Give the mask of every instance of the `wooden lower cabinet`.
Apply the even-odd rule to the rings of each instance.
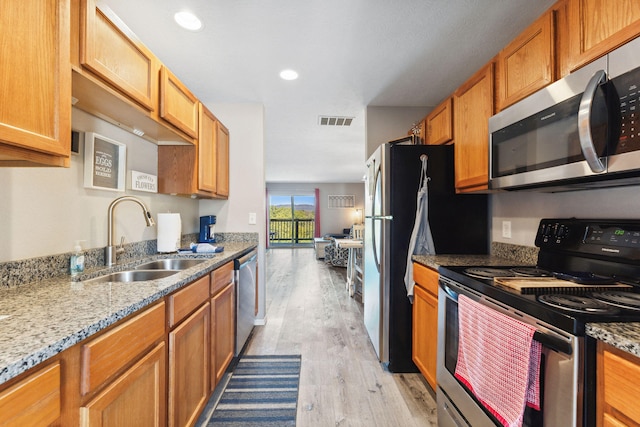
[[[0,426],[20,427],[29,426],[70,426],[133,427],[194,426],[209,398],[234,357],[235,343],[235,284],[233,280],[233,261],[228,263],[171,294],[163,300],[134,314],[92,337],[67,349],[48,362],[33,368],[19,377],[0,386]]]
[[[437,343],[438,301],[437,293],[438,283],[438,273],[420,264],[414,263],[414,280],[416,284],[414,288],[413,317],[412,359],[434,391],[437,385],[436,376]]]
[[[597,359],[597,425],[603,427],[640,426],[640,405],[638,405],[638,397],[640,393],[640,358],[623,351],[599,340]]]
[[[54,364],[38,370],[4,391],[0,392],[0,426],[18,426],[22,427],[51,425],[59,419],[61,414],[61,369],[60,362]]]
[[[163,342],[158,345],[132,367],[120,376],[86,405],[80,409],[81,426],[117,427],[166,426],[166,356],[165,343]]]
[[[172,330],[169,333],[169,426],[191,426],[195,424],[200,413],[206,404],[210,391],[209,385],[210,353],[209,337],[210,333],[210,305],[208,301],[194,313]]]
[[[235,341],[235,284],[231,281],[225,288],[214,296],[211,300],[211,353],[212,357],[211,364],[211,390],[215,389],[230,363],[234,355]]]
[[[162,302],[125,321],[97,337],[90,340],[81,347],[81,372],[80,390],[83,397],[101,387],[123,369],[142,355],[157,342],[163,339],[165,331],[164,325],[165,317],[165,303]]]

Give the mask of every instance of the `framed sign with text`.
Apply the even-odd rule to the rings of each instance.
[[[85,137],[85,148],[84,187],[89,188],[116,191],[125,191],[126,156],[126,145],[103,136],[90,132],[86,132]]]

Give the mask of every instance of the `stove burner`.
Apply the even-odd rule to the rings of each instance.
[[[507,269],[496,268],[486,267],[475,267],[471,268],[468,268],[463,271],[467,274],[472,277],[482,279],[490,279],[496,277],[510,277],[514,275],[514,273]]]
[[[632,310],[640,310],[640,294],[630,292],[620,291],[604,291],[602,292],[593,293],[592,296],[596,299],[603,302],[619,307]]]
[[[474,267],[465,269],[464,271],[468,276],[481,279],[491,279],[497,277],[511,277],[515,276],[538,277],[544,277],[554,274],[546,270],[535,267],[528,267],[524,266],[522,267],[505,268],[483,267]]]
[[[545,277],[552,276],[552,272],[540,268],[534,267],[515,267],[510,269],[510,271],[519,276],[536,277]]]
[[[619,309],[590,297],[584,296],[557,294],[545,294],[537,297],[538,301],[539,301],[550,306],[575,312],[594,314],[614,314],[620,311]]]

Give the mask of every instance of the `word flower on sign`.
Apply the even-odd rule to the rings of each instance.
[[[140,191],[157,193],[157,176],[155,175],[145,173],[131,170],[131,188],[129,189]]]

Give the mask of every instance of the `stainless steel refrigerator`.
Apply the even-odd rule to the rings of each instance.
[[[456,194],[454,186],[454,157],[453,146],[412,145],[409,138],[381,145],[368,160],[365,188],[364,286],[363,290],[364,310],[364,322],[374,348],[381,362],[392,372],[418,372],[412,360],[412,305],[407,295],[404,279],[409,243],[414,225],[418,192],[422,167],[421,155],[427,154],[428,196],[428,217],[436,254],[480,254],[489,253],[488,196],[481,194]]]

